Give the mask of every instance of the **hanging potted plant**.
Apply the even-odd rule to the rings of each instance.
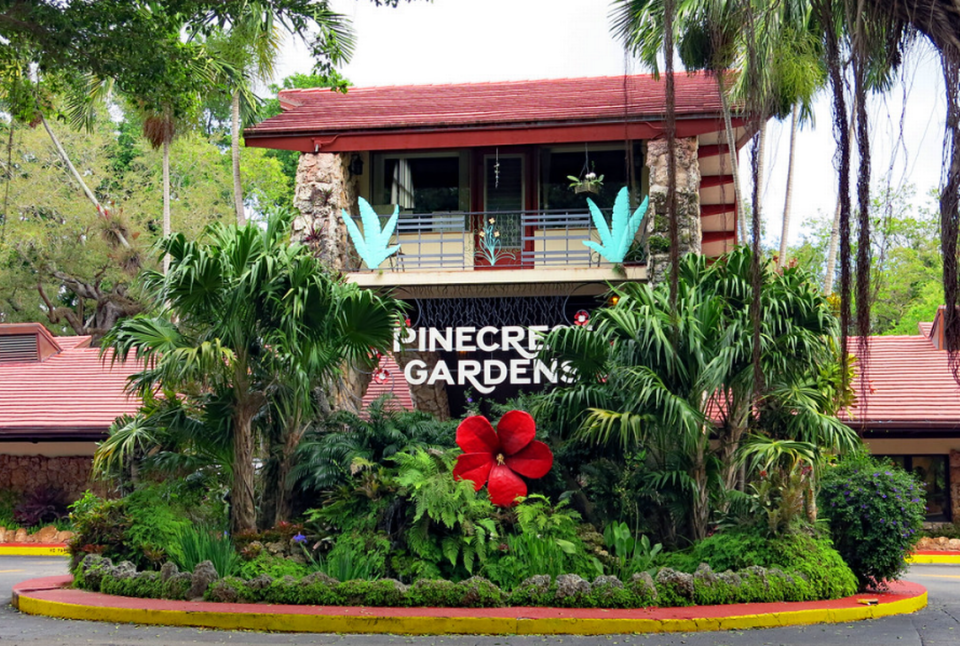
[[[597,194],[602,186],[604,177],[603,175],[597,175],[593,171],[585,173],[582,178],[575,176],[568,176],[568,180],[571,182],[569,186],[576,194],[585,193],[592,193]]]

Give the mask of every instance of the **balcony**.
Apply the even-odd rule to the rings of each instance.
[[[399,244],[401,249],[373,270],[355,258],[357,264],[346,269],[352,281],[367,287],[456,284],[597,282],[646,279],[646,269],[642,259],[629,255],[623,266],[616,266],[582,243],[588,240],[601,241],[588,211],[540,211],[517,212],[457,212],[401,215],[391,244]],[[499,247],[495,253],[483,254],[481,231],[488,226],[497,236]],[[642,248],[642,241],[637,240],[633,247]]]

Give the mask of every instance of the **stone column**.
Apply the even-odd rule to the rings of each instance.
[[[666,137],[646,141],[646,163],[649,169],[649,197],[652,216],[648,220],[648,276],[651,283],[655,284],[663,280],[669,267],[669,224],[666,214],[668,176],[667,169],[668,147]],[[701,229],[699,195],[701,177],[698,156],[698,139],[694,137],[676,139],[676,203],[680,249],[680,254],[701,253]]]
[[[334,274],[357,267],[359,262],[348,236],[341,212],[343,208],[352,214],[358,213],[358,180],[347,170],[351,154],[317,153],[301,153],[296,176],[294,205],[301,212],[293,221],[293,237],[311,246],[324,264]],[[328,394],[330,405],[337,409],[359,412],[360,404],[370,382],[370,375],[345,366],[341,375],[330,384]]]
[[[329,268],[335,272],[342,271],[358,264],[347,234],[340,209],[346,209],[349,213],[356,214],[358,210],[358,183],[348,170],[350,154],[318,153],[301,153],[296,176],[294,205],[300,212],[293,222],[293,237],[311,245]]]
[[[429,413],[442,420],[450,419],[451,415],[448,396],[445,385],[441,383],[435,384],[425,384],[409,386],[412,401],[416,410]],[[438,352],[422,351],[411,349],[405,349],[394,353],[394,358],[401,369],[405,370],[408,363],[417,359],[423,361],[426,365],[426,371],[431,372],[441,358]]]
[[[951,449],[949,454],[948,465],[948,476],[951,513],[950,520],[956,523],[960,518],[960,450]]]

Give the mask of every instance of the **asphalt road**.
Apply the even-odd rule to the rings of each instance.
[[[960,646],[960,566],[917,565],[912,567],[907,578],[925,585],[929,592],[929,608],[914,614],[846,624],[745,631],[658,635],[633,635],[588,637],[554,636],[504,637],[470,636],[416,637],[383,635],[278,634],[106,624],[98,622],[68,621],[20,614],[8,604],[12,586],[25,579],[60,574],[66,572],[66,560],[50,557],[0,557],[0,646],[57,644],[113,646],[139,644],[160,646],[198,644],[316,644],[346,646],[382,646],[408,644],[419,646],[594,646],[894,646]]]

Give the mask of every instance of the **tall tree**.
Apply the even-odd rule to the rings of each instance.
[[[794,105],[791,115],[791,119],[786,186],[783,212],[778,260],[778,267],[782,268],[786,262],[787,246],[788,242],[792,201],[796,140],[798,128],[798,121],[799,105]]]
[[[133,377],[131,387],[142,396],[159,390],[198,398],[197,405],[228,428],[232,439],[231,531],[236,532],[256,530],[254,487],[255,419],[270,403],[272,389],[279,383],[289,383],[292,375],[331,375],[343,362],[365,360],[372,347],[385,352],[392,342],[398,311],[392,299],[382,298],[331,277],[305,245],[289,242],[290,215],[282,212],[269,218],[265,227],[252,223],[243,227],[211,225],[205,241],[189,243],[181,233],[165,238],[161,248],[172,257],[170,270],[165,276],[149,271],[144,278],[154,300],[168,304],[168,309],[157,317],[137,317],[119,322],[105,338],[115,350],[115,360],[124,361],[134,357],[145,362],[145,368]],[[310,379],[295,379],[296,396],[304,398]]]
[[[751,250],[744,246],[710,264],[703,257],[686,256],[679,261],[678,306],[672,309],[668,285],[625,285],[616,291],[620,297],[614,306],[597,312],[590,328],[559,328],[547,336],[541,358],[571,362],[577,373],[577,383],[548,393],[543,406],[579,423],[581,437],[597,443],[618,445],[626,452],[637,449],[671,453],[680,458],[690,482],[692,537],[703,538],[715,498],[737,485],[740,447],[748,429],[844,451],[856,444],[855,433],[833,418],[840,390],[820,373],[822,365],[835,370],[836,350],[831,338],[838,332],[830,307],[802,269],[789,268],[777,273],[770,263],[763,263],[760,295],[753,290]],[[756,390],[753,377],[754,343],[749,302],[762,299],[760,363],[765,376],[761,393]],[[776,411],[777,427],[766,427],[760,422]]]
[[[57,333],[101,336],[120,317],[136,313],[147,306],[133,279],[141,266],[155,267],[149,248],[161,237],[160,205],[162,191],[162,155],[141,138],[142,126],[135,111],[113,106],[111,119],[101,108],[89,133],[59,128],[62,146],[70,150],[78,171],[110,215],[106,219],[78,197],[76,185],[64,174],[63,163],[43,127],[17,127],[12,149],[3,150],[2,167],[9,156],[11,173],[0,172],[8,215],[5,238],[0,244],[0,320],[11,322],[43,320]],[[170,171],[172,210],[178,229],[189,239],[195,239],[210,222],[233,217],[228,187],[230,179],[229,159],[217,140],[187,131],[171,150]],[[279,160],[259,149],[249,149],[244,159],[244,187],[262,195],[265,203],[283,202],[289,194],[291,178],[285,175]],[[10,132],[0,123],[1,139],[7,144]],[[116,232],[122,233],[130,243],[129,249],[120,244]]]
[[[216,29],[211,31],[209,24],[199,32],[206,35],[206,43],[211,54],[224,64],[222,78],[230,97],[231,149],[234,170],[233,184],[235,207],[238,223],[242,225],[246,218],[240,174],[240,148],[241,116],[248,118],[257,114],[256,98],[252,91],[252,84],[272,80],[285,35],[292,35],[307,40],[307,24],[292,21],[268,2],[245,0],[237,3],[231,15],[225,16],[213,25]],[[317,26],[325,32],[327,41],[324,65],[321,70],[322,77],[339,81],[339,76],[333,67],[349,60],[354,48],[354,39],[347,22],[341,15],[328,11],[316,13],[314,17]]]

